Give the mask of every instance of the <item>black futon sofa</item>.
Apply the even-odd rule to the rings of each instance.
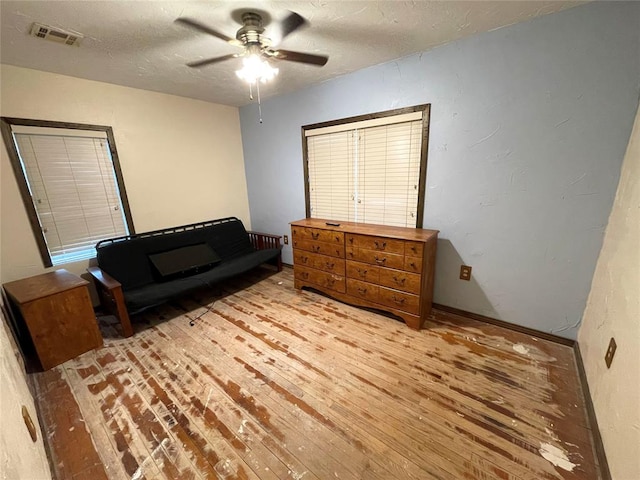
[[[226,279],[250,270],[264,263],[272,263],[282,271],[280,236],[246,231],[242,222],[234,216],[210,221],[100,241],[96,246],[98,266],[87,269],[94,279],[103,307],[119,319],[125,337],[134,335],[129,316],[207,286],[211,286]]]

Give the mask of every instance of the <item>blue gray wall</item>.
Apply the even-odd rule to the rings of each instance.
[[[289,95],[274,98],[262,104],[264,123],[259,125],[257,107],[254,103],[240,109],[243,146],[253,229],[283,234],[289,233],[288,222],[305,217],[305,206],[300,129],[302,125],[423,103],[432,104],[424,228],[440,229],[437,258],[435,302],[574,339],[582,316],[635,115],[640,89],[640,2],[593,3],[468,38],[425,52],[350,74]],[[461,263],[473,266],[473,280],[468,282],[457,279]],[[286,247],[283,260],[292,264],[292,251]]]

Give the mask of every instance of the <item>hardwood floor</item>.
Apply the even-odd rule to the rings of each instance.
[[[292,270],[276,273],[259,270],[237,281],[215,296],[201,296],[166,305],[144,314],[134,336],[123,340],[105,318],[101,319],[105,346],[34,377],[44,430],[49,440],[53,469],[59,479],[368,479],[478,479],[487,480],[600,479],[572,348],[437,310],[422,331],[410,330],[403,322],[343,304],[313,292],[294,290]]]

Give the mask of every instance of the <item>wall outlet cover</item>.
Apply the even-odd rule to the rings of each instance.
[[[461,265],[459,278],[463,280],[470,281],[471,279],[471,275],[472,267],[470,266],[465,265]]]
[[[607,351],[605,355],[605,360],[607,368],[611,368],[610,367],[617,348],[617,345],[613,336],[610,340],[609,345]]]

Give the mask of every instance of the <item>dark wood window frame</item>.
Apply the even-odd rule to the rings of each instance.
[[[45,267],[52,267],[53,263],[43,234],[22,167],[17,148],[14,141],[11,126],[24,126],[105,132],[107,138],[126,223],[130,233],[134,235],[135,231],[117,151],[112,127],[108,126],[61,122],[7,117],[2,116],[0,120],[0,127],[2,135],[19,189],[39,251]]]
[[[370,120],[422,111],[422,131],[418,193],[418,202],[416,216],[416,228],[422,228],[423,224],[426,186],[426,176],[430,121],[430,114],[431,104],[422,104],[413,106],[379,112],[335,120],[307,125],[301,127],[304,177],[305,199],[305,210],[307,219],[311,217],[308,158],[307,138],[305,134],[305,130],[310,130],[327,127]]]

